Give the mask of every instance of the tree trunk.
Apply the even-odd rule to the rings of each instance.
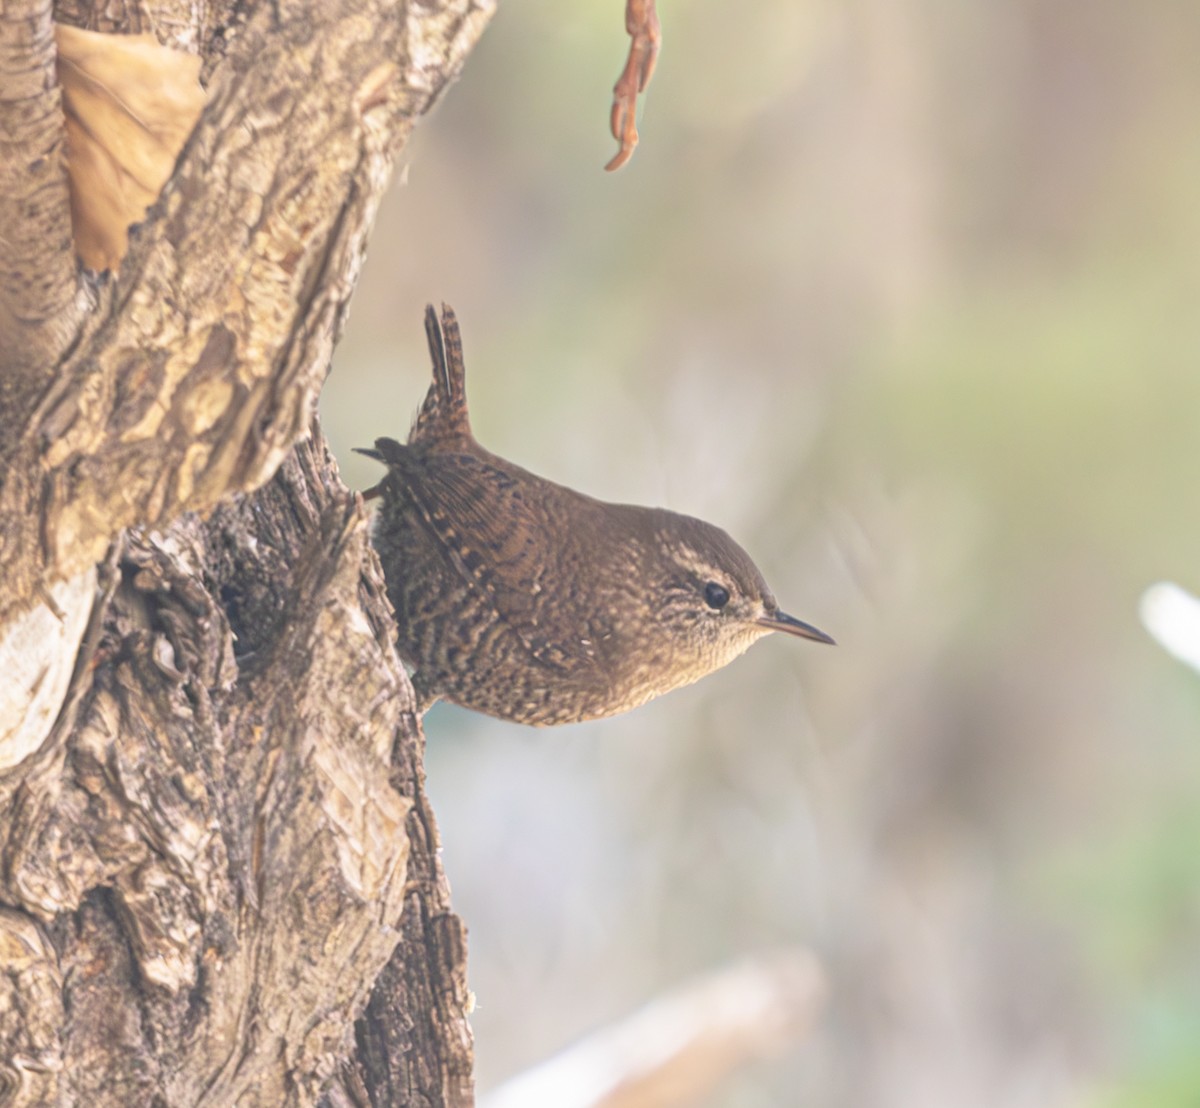
[[[64,345],[62,315],[43,328],[23,282],[40,278],[11,253],[0,289],[0,336],[12,370],[0,420],[0,1105],[470,1105],[472,1089],[463,928],[450,909],[433,816],[423,790],[422,739],[360,499],[343,487],[312,416],[380,196],[409,130],[459,68],[490,15],[492,0],[315,0],[267,4],[63,6],[56,16],[101,30],[149,30],[203,55],[209,102],[160,200],[133,237],[118,280],[79,276],[73,302],[86,305]],[[10,0],[0,20],[0,134],[15,136],[0,167],[0,193],[62,154],[43,126],[26,150],[11,122],[12,57],[43,49],[48,5]],[[41,252],[46,274],[62,275],[57,241]]]

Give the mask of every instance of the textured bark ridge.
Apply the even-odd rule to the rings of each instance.
[[[463,927],[450,910],[434,821],[422,788],[422,740],[360,500],[344,488],[311,416],[361,263],[371,219],[409,131],[457,72],[490,16],[494,0],[283,0],[261,3],[134,0],[121,5],[11,0],[0,19],[0,194],[37,197],[47,231],[6,221],[0,235],[12,241],[0,271],[0,669],[0,1106],[75,1106],[470,1105],[472,1094]],[[118,279],[78,273],[66,226],[51,16],[104,32],[154,32],[163,42],[201,54],[209,100],[165,190],[131,240]]]
[[[3,910],[0,914],[0,1104],[174,1105],[401,1104],[469,1104],[471,1053],[462,926],[450,912],[433,818],[422,789],[422,742],[408,685],[392,647],[390,616],[359,499],[343,491],[318,439],[299,448],[264,489],[220,507],[207,522],[189,514],[162,532],[131,531],[107,562],[65,715],[47,743],[0,783]]]
[[[30,319],[21,334],[22,399],[0,411],[0,460],[6,462],[0,496],[0,621],[35,602],[43,590],[94,565],[124,526],[163,524],[183,510],[208,511],[231,491],[252,489],[267,480],[308,425],[359,271],[373,214],[410,129],[457,72],[490,16],[494,0],[292,0],[252,5],[245,19],[234,9],[217,31],[198,13],[192,40],[206,44],[207,105],[158,203],[132,236],[119,279],[82,281],[77,292],[92,306],[66,342],[59,326]],[[0,305],[19,311],[30,296],[16,297],[71,245],[54,240],[21,269],[21,255],[0,277]],[[9,151],[0,169],[0,190],[28,188],[33,168],[63,156],[39,134],[29,147]],[[41,43],[46,34],[31,15],[11,33]],[[38,0],[14,0],[13,7],[39,8]]]

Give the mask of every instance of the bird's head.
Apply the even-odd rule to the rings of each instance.
[[[763,635],[777,631],[831,645],[834,640],[822,631],[782,611],[753,560],[724,530],[694,518],[662,510],[654,510],[653,571],[646,576],[654,592],[650,599],[657,633],[662,638],[675,686],[689,683],[727,664]]]

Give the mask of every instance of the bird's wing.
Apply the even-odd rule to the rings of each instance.
[[[510,627],[536,660],[565,674],[601,665],[589,627],[601,613],[581,613],[570,590],[555,586],[553,595],[545,574],[554,570],[555,559],[546,531],[546,504],[532,505],[529,498],[548,495],[547,489],[473,454],[427,453],[418,465],[406,448],[396,452],[384,451],[388,465],[401,471],[401,492],[408,496],[447,558],[465,580],[486,594],[496,614]]]

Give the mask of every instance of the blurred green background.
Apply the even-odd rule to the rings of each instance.
[[[722,524],[753,553],[786,609],[836,635],[836,650],[773,636],[715,677],[613,721],[549,731],[526,730],[439,705],[427,719],[428,771],[456,905],[468,923],[481,1091],[696,973],[777,946],[809,945],[827,968],[832,992],[815,1031],[779,1058],[745,1070],[715,1091],[707,1106],[1077,1105],[1170,1107],[1200,1105],[1200,678],[1159,650],[1137,622],[1140,592],[1161,577],[1200,587],[1200,63],[1200,5],[1169,0],[1016,0],[1005,4],[935,0],[661,0],[664,46],[630,167],[607,176],[609,92],[627,51],[621,0],[507,0],[445,101],[418,130],[378,221],[362,283],[321,406],[348,484],[365,488],[379,471],[349,447],[405,432],[429,379],[420,312],[427,301],[449,301],[463,321],[474,428],[486,446],[540,473],[604,498],[665,505]]]

